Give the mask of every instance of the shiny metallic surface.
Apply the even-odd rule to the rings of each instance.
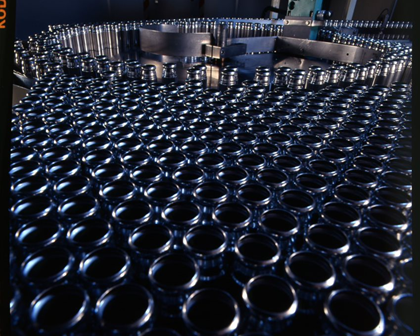
[[[414,302],[412,294],[408,293],[404,293],[395,296],[390,300],[389,304],[391,311],[390,317],[393,323],[392,328],[394,331],[399,332],[403,335],[414,335],[414,322],[411,318],[407,313],[413,306]]]
[[[390,268],[384,263],[374,257],[355,254],[357,255],[351,255],[346,257],[343,263],[342,270],[345,278],[355,290],[364,292],[368,296],[372,297],[378,304],[382,304],[386,298],[395,289],[395,279],[391,272]]]
[[[228,293],[219,289],[207,288],[193,292],[184,304],[182,310],[182,318],[187,328],[192,335],[206,335],[210,334],[215,335],[232,335],[237,329],[241,319],[239,307],[233,297]],[[203,320],[198,317],[202,314],[202,310],[207,311],[206,317],[207,321]]]
[[[146,329],[151,325],[153,314],[155,307],[154,301],[152,296],[147,289],[137,284],[123,284],[110,288],[97,300],[95,310],[101,327],[105,330],[112,330],[115,332],[120,333]],[[134,313],[130,308],[133,304],[137,304],[139,308]],[[127,314],[131,317],[127,320]]]
[[[83,325],[88,319],[91,303],[85,290],[78,286],[73,284],[60,284],[51,287],[42,292],[32,300],[30,307],[30,319],[37,327],[37,329],[45,333],[56,333],[63,329],[76,328],[80,326],[83,330]],[[52,318],[52,314],[61,313],[62,318],[58,321]]]
[[[285,329],[286,326],[293,320],[298,308],[298,300],[294,288],[285,280],[279,277],[272,275],[260,275],[250,279],[242,290],[242,298],[250,314],[248,321],[251,325],[251,329],[255,330],[260,326],[263,330],[271,333],[275,333]],[[268,300],[270,294],[277,298],[276,302],[272,305],[268,305],[264,304],[264,300]]]
[[[238,284],[243,285],[251,278],[257,275],[264,274],[272,274],[280,257],[280,250],[276,241],[268,235],[264,233],[248,233],[240,237],[235,244],[235,258],[233,266],[233,272],[232,277]]]
[[[50,25],[47,31],[15,44],[15,78],[29,90],[12,109],[10,167],[10,271],[12,287],[20,289],[11,302],[13,327],[28,335],[200,335],[389,335],[410,335],[410,322],[404,319],[406,298],[413,292],[412,269],[412,56],[410,23],[395,22],[331,20],[324,15],[321,20],[287,16],[284,20],[218,18],[145,20],[94,24]],[[55,321],[65,302],[69,305],[60,321]]]
[[[349,333],[353,335],[382,335],[385,328],[385,318],[379,306],[359,292],[344,289],[332,291],[324,303],[324,313],[333,330],[330,329],[330,334],[337,335],[344,333]],[[347,312],[355,316],[359,316],[361,318],[349,319],[344,318],[343,312]]]

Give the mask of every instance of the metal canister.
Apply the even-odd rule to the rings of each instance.
[[[152,64],[147,64],[142,66],[142,74],[141,78],[146,81],[150,83],[152,82],[156,82],[157,81],[156,66]]]
[[[263,86],[266,87],[270,87],[271,81],[271,73],[269,68],[267,67],[260,66],[256,68],[254,79],[258,84]]]
[[[307,84],[307,88],[316,92],[323,88],[327,80],[327,73],[325,70],[319,69],[314,69],[311,75],[308,79]]]
[[[248,315],[245,318],[247,322],[248,330],[253,331],[262,331],[270,333],[277,333],[282,331],[289,327],[297,313],[299,306],[296,291],[290,283],[284,279],[274,275],[259,275],[249,280],[242,291],[242,298],[246,306]],[[251,333],[248,335],[265,335],[265,333]]]
[[[124,62],[120,61],[112,61],[110,64],[110,71],[113,71],[116,75],[117,78],[124,78],[126,74],[126,66]]]
[[[113,287],[108,290],[96,301],[95,314],[101,330],[109,332],[122,334],[140,330],[143,331],[149,328],[153,325],[155,310],[155,303],[154,299],[148,290],[141,285],[129,283],[131,284],[121,284]],[[133,305],[139,309],[132,310]],[[130,319],[126,318],[130,315]]]
[[[326,319],[323,329],[332,335],[341,335],[344,333],[350,333],[354,335],[360,336],[368,333],[373,336],[377,336],[382,335],[385,329],[385,319],[380,307],[360,292],[345,289],[339,289],[331,292],[324,302],[324,312]],[[348,313],[354,318],[344,318],[344,316],[349,316]]]
[[[21,65],[23,74],[29,78],[35,78],[36,74],[35,60],[34,57],[33,57],[28,54],[21,57]]]
[[[182,312],[182,307],[188,296],[189,297],[196,286],[199,279],[199,266],[193,258],[184,253],[167,253],[156,259],[150,267],[148,275],[151,283],[152,291],[161,315],[169,317],[179,317]]]
[[[164,63],[163,66],[162,75],[162,79],[165,83],[165,81],[170,82],[176,81],[177,77],[177,64],[175,63]]]
[[[141,79],[142,71],[142,67],[139,61],[133,61],[135,60],[131,61],[126,61],[127,77],[129,79]]]
[[[329,85],[338,85],[339,81],[340,83],[341,75],[341,71],[338,69],[332,67],[326,70],[326,83]]]
[[[292,70],[288,67],[280,67],[276,69],[275,68],[274,74],[275,72],[275,76],[273,84],[274,86],[278,86],[283,87],[287,86],[287,85],[289,81],[289,76]]]
[[[66,64],[67,63],[68,72],[70,75],[74,75],[77,76],[81,75],[81,60],[80,55],[76,54],[69,54],[67,55],[66,56],[67,60]]]
[[[374,83],[376,85],[380,85],[389,86],[390,83],[389,83],[391,68],[389,62],[385,62],[380,63],[379,66],[376,71],[377,71],[377,74]]]
[[[299,90],[304,89],[305,85],[305,76],[306,72],[303,70],[296,70],[296,69],[292,71],[289,77],[288,87],[294,90]]]
[[[223,69],[221,72],[220,77],[219,86],[221,89],[224,88],[234,86],[238,83],[237,80],[237,74],[235,71],[228,68],[229,69]]]
[[[226,336],[231,335],[237,330],[241,320],[241,315],[238,303],[230,294],[222,290],[214,288],[205,288],[194,291],[183,305],[182,310],[182,319],[187,329],[188,335],[202,336],[210,334],[220,336]]]

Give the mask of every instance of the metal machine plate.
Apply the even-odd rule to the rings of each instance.
[[[276,36],[266,36],[268,37],[264,37],[238,38],[228,39],[227,42],[228,45],[233,44],[240,44],[238,43],[246,44],[246,52],[248,53],[269,52],[273,52],[275,48],[276,38]]]
[[[247,50],[247,45],[242,43],[236,43],[223,47],[210,45],[206,45],[205,48],[205,56],[218,59],[231,57],[246,54]]]
[[[142,51],[163,55],[176,56],[203,56],[203,45],[210,44],[211,42],[211,33],[182,33],[162,32],[154,30],[140,28],[140,47]]]
[[[306,57],[313,57],[321,59],[327,59],[332,61],[336,61],[350,63],[364,63],[373,58],[378,59],[381,53],[375,50],[363,48],[355,46],[345,45],[328,42],[286,37],[278,37],[276,40],[276,44],[275,48],[278,53],[293,54],[291,55]]]

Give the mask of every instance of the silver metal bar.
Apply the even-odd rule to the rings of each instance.
[[[321,27],[325,25],[325,22],[323,21],[312,20],[308,18],[302,17],[293,17],[287,16],[283,21],[284,25],[287,26],[300,26],[317,27]]]
[[[270,52],[274,51],[277,37],[263,36],[264,37],[238,38],[228,39],[227,41],[227,45],[236,44],[246,44],[247,47],[246,50],[247,53],[258,52]]]
[[[371,59],[377,59],[381,56],[381,52],[375,50],[363,48],[355,46],[346,45],[328,42],[303,39],[286,37],[277,37],[276,42],[275,50],[279,53],[293,54],[298,56],[313,57],[335,61],[349,63],[359,63],[364,64]]]
[[[140,28],[140,49],[147,52],[171,56],[203,56],[203,45],[211,43],[211,33],[175,33],[161,32],[148,29]]]
[[[205,45],[205,56],[218,59],[231,57],[246,54],[247,50],[247,48],[246,44],[231,44],[231,45],[223,47],[219,46],[209,45]]]
[[[180,31],[180,27],[175,25],[167,24],[152,24],[154,25],[149,25],[148,24],[147,29],[152,30],[163,32],[168,32],[173,33],[182,32],[184,31]]]

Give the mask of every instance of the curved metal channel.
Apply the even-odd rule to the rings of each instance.
[[[155,54],[174,56],[202,56],[204,53],[204,45],[211,43],[211,33],[187,33],[167,32],[148,29],[140,28],[140,49],[143,51]]]

